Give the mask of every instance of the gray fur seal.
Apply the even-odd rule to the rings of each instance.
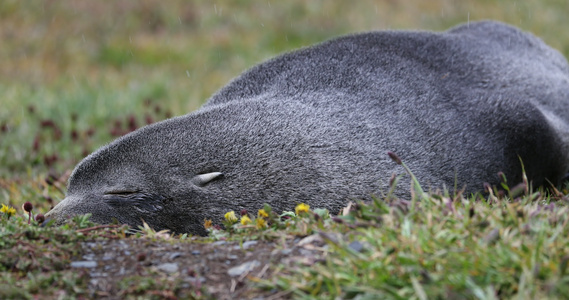
[[[497,172],[504,172],[510,182],[521,181],[521,158],[528,176],[535,186],[559,181],[569,168],[569,66],[562,55],[532,35],[498,22],[486,21],[462,25],[441,33],[410,31],[386,31],[349,35],[276,57],[247,71],[219,91],[198,111],[147,126],[124,136],[92,153],[77,165],[69,180],[66,198],[45,216],[60,221],[70,215],[91,213],[93,222],[105,223],[114,220],[137,227],[143,220],[156,230],[167,229],[177,233],[205,234],[203,219],[220,220],[226,211],[246,209],[254,212],[267,202],[277,211],[293,209],[300,202],[336,212],[351,199],[366,199],[387,191],[388,179],[393,173],[401,174],[404,170],[388,157],[388,150],[398,154],[424,186],[439,189],[466,185],[466,193],[481,191],[484,183],[499,184]],[[396,194],[408,198],[408,185],[401,184]]]

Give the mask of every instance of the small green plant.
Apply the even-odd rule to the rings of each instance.
[[[163,230],[157,231],[152,228],[144,221],[143,220],[143,225],[139,226],[139,230],[137,231],[136,232],[137,237],[145,237],[151,239],[168,239],[172,238],[172,236],[169,232],[171,231],[167,230]]]

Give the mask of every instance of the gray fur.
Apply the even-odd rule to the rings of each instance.
[[[537,38],[512,27],[497,22],[480,22],[459,26],[443,33],[400,31],[373,32],[343,37],[277,57],[246,72],[219,91],[199,111],[148,126],[120,138],[90,155],[77,166],[69,181],[68,196],[46,216],[62,220],[68,215],[92,213],[92,220],[102,223],[116,220],[135,226],[143,219],[155,229],[204,234],[203,219],[220,220],[226,211],[245,209],[254,212],[267,202],[277,211],[291,210],[300,202],[336,212],[351,199],[366,199],[386,191],[389,177],[404,171],[385,154],[393,150],[412,169],[424,187],[440,188],[466,187],[467,193],[481,191],[484,182],[498,183],[497,172],[503,171],[511,182],[521,181],[520,156],[534,185],[557,182],[568,169],[569,123],[569,67],[564,57]],[[396,194],[408,198],[409,184],[402,183]],[[195,177],[201,174],[210,174],[208,178]]]

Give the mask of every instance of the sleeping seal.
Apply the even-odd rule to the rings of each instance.
[[[503,171],[511,182],[521,180],[521,158],[528,176],[535,186],[559,181],[568,169],[569,123],[569,67],[564,57],[532,35],[501,23],[486,21],[459,26],[442,33],[405,31],[374,32],[345,36],[274,58],[247,71],[218,92],[198,111],[141,128],[114,141],[91,154],[77,165],[69,180],[66,198],[46,215],[62,221],[69,215],[91,213],[93,222],[106,223],[114,219],[133,226],[140,225],[142,219],[155,229],[169,229],[177,233],[205,234],[203,218],[220,220],[226,211],[245,209],[253,211],[268,203],[277,211],[293,209],[297,203],[304,202],[313,207],[327,208],[334,212],[353,199],[369,199],[386,191],[390,175],[404,171],[388,157],[387,151],[396,152],[414,172],[424,187],[439,189],[465,185],[467,193],[481,191],[484,182],[498,184],[497,172]],[[400,184],[399,196],[408,197],[408,185]]]

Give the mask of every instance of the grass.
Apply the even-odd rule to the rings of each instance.
[[[33,220],[29,226],[27,216],[16,215],[8,218],[5,213],[0,213],[2,218],[0,222],[0,283],[0,299],[30,299],[35,295],[48,299],[52,299],[65,296],[71,298],[81,297],[87,295],[86,283],[88,279],[87,273],[74,271],[68,267],[72,258],[80,252],[79,242],[108,235],[125,237],[125,227],[93,234],[89,232],[83,233],[81,230],[93,225],[85,215],[74,218],[72,222],[61,227],[40,226]]]
[[[386,299],[494,299],[502,298],[555,299],[566,297],[568,290],[567,264],[569,257],[566,251],[569,231],[568,208],[559,202],[527,196],[512,201],[506,198],[495,201],[473,201],[462,198],[454,199],[435,196],[417,205],[416,209],[411,209],[411,204],[400,200],[388,201],[379,200],[369,205],[359,204],[350,216],[335,219],[343,225],[326,227],[315,231],[327,241],[329,247],[323,252],[324,262],[302,267],[282,269],[279,277],[264,283],[265,287],[291,291],[297,298]]]
[[[69,2],[37,2],[8,0],[0,3],[0,34],[2,38],[0,84],[0,203],[15,207],[19,214],[9,220],[2,216],[0,235],[1,298],[25,298],[44,293],[54,298],[63,295],[85,296],[86,276],[72,273],[67,265],[76,250],[75,242],[94,237],[80,232],[81,220],[65,228],[40,227],[27,224],[20,208],[24,202],[33,202],[35,212],[43,213],[64,197],[66,179],[75,164],[88,153],[109,142],[115,137],[143,125],[197,109],[210,95],[247,68],[280,53],[349,33],[379,29],[415,29],[444,30],[459,23],[483,19],[498,19],[533,32],[569,57],[568,5],[564,0],[497,1],[493,0],[385,1],[332,2],[328,1],[236,1],[232,3],[172,1],[166,6],[159,1]],[[262,288],[289,291],[300,298],[320,297],[451,298],[565,298],[567,294],[568,233],[565,202],[558,196],[549,198],[524,191],[524,197],[487,196],[484,200],[458,197],[431,196],[415,206],[393,199],[357,206],[352,216],[324,221],[311,217],[292,228],[280,228],[285,234],[333,236],[318,263],[310,266],[281,267],[281,275],[260,282]],[[23,253],[39,253],[61,253],[46,262],[38,255],[18,256]],[[238,237],[248,232],[218,233],[222,237]],[[349,245],[356,241],[364,247],[356,252]],[[110,230],[114,236],[124,233]],[[125,286],[125,291],[137,289]]]
[[[163,232],[156,232],[146,226],[139,228],[134,236],[127,237],[128,227],[109,226],[101,228],[89,222],[87,216],[76,217],[72,222],[62,227],[40,226],[37,222],[27,223],[27,214],[9,217],[4,213],[0,222],[0,271],[4,283],[0,287],[0,297],[5,298],[28,298],[39,295],[46,299],[63,295],[77,297],[92,295],[86,288],[87,274],[70,270],[69,261],[80,254],[79,242],[106,239],[132,239],[165,240],[175,244],[190,242],[190,246],[218,240],[274,240],[314,237],[324,242],[320,245],[299,243],[295,246],[311,250],[290,263],[275,261],[270,275],[264,278],[248,277],[254,284],[249,292],[253,295],[282,291],[283,295],[299,298],[381,299],[501,299],[505,298],[534,299],[564,299],[569,291],[569,252],[569,210],[567,197],[557,191],[553,195],[524,189],[513,199],[505,193],[492,193],[487,198],[477,195],[467,198],[462,195],[433,194],[426,196],[416,182],[414,193],[419,201],[408,201],[389,197],[375,200],[370,203],[355,203],[348,207],[341,216],[331,216],[327,211],[299,205],[296,212],[288,212],[278,215],[268,206],[263,207],[263,213],[250,214],[248,219],[228,214],[224,223],[226,229],[210,227],[210,237],[190,240],[185,236],[171,236]],[[181,282],[174,277],[152,279],[142,276],[128,276],[116,283],[121,297],[154,296],[161,298],[177,298],[187,294]],[[207,295],[194,292],[191,297],[200,298]],[[261,227],[257,219],[264,220]]]

